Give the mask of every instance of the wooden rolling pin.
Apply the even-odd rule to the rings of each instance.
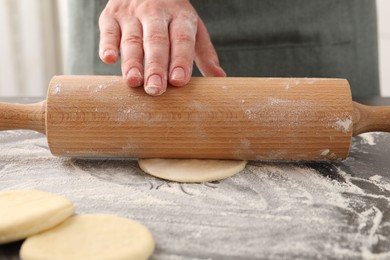
[[[348,81],[341,79],[290,78],[193,78],[185,88],[170,87],[164,95],[157,97],[147,96],[142,88],[129,88],[120,77],[104,76],[56,76],[51,80],[46,101],[28,105],[0,103],[0,130],[27,129],[38,131],[47,135],[49,147],[53,155],[76,157],[184,158],[195,158],[273,160],[324,160],[345,159],[348,154],[352,136],[371,131],[390,131],[390,107],[369,107],[352,102]]]

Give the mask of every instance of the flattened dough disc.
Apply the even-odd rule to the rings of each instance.
[[[0,192],[0,244],[16,241],[22,239],[50,228],[60,223],[72,215],[74,211],[74,207],[71,201],[61,196],[42,191],[32,190],[19,190],[17,191],[12,191]]]
[[[138,163],[141,169],[148,174],[164,179],[179,182],[205,182],[219,180],[229,177],[241,171],[245,168],[247,161],[227,160],[214,160],[192,159],[139,159]]]
[[[106,260],[113,259],[140,260],[149,258],[154,250],[154,240],[149,230],[139,223],[132,220],[111,215],[98,214],[98,215],[87,214],[72,217],[52,229],[28,238],[23,244],[21,250],[20,255],[23,260],[35,259],[48,260]]]

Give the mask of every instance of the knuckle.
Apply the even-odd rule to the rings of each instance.
[[[154,68],[154,69],[158,68],[162,68],[162,67],[161,63],[156,60],[152,59],[153,60],[150,60],[146,62],[145,63],[145,67],[146,65],[149,69]]]
[[[119,4],[114,4],[110,2],[106,5],[106,6],[101,13],[102,15],[109,16],[114,16],[119,13],[123,10],[123,5]]]
[[[101,32],[101,37],[106,38],[116,38],[117,36],[117,30],[116,32],[115,28],[111,28],[107,29]]]
[[[175,34],[170,37],[172,37],[172,41],[176,43],[190,43],[195,41],[195,35],[193,35],[186,33],[183,32],[179,33],[175,33]]]
[[[104,19],[109,16],[110,16],[111,12],[107,7],[101,12],[101,13],[99,17],[99,21],[103,20]]]
[[[152,73],[163,74],[161,73],[165,70],[164,69],[163,65],[159,62],[155,60],[150,60],[152,61],[145,62],[145,67],[148,73],[148,74]]]
[[[174,55],[176,56],[172,56],[172,60],[171,63],[174,64],[179,64],[183,67],[190,67],[194,59],[194,56],[190,57],[192,56],[178,55]]]
[[[115,17],[117,11],[106,8],[106,9],[103,10],[99,17],[98,21],[99,25],[103,24],[106,20],[111,18]]]
[[[125,60],[123,60],[121,66],[122,64],[122,68],[128,68],[136,66],[137,68],[141,68],[142,66],[142,64],[138,59],[134,58],[129,58]]]
[[[196,24],[198,20],[198,16],[195,12],[191,11],[183,11],[185,12],[181,12],[177,15],[177,19],[184,20],[188,21],[194,24]]]
[[[123,37],[122,41],[122,45],[142,45],[143,43],[143,38],[141,36],[134,34],[129,34],[124,37]]]
[[[143,1],[143,2],[139,7],[140,12],[145,13],[149,14],[147,15],[156,14],[161,14],[161,10],[165,10],[165,6],[162,1]]]
[[[152,33],[146,37],[145,40],[146,41],[150,43],[161,44],[168,44],[169,42],[168,35],[161,33]]]

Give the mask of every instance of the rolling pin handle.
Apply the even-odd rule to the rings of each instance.
[[[45,120],[46,112],[46,101],[42,101],[34,104],[16,104],[4,103],[0,102],[0,130],[15,130],[19,129],[32,130],[45,134],[46,130],[45,131],[46,125]]]
[[[353,102],[353,137],[363,133],[368,132],[380,131],[381,132],[390,132],[390,106],[368,106],[360,104],[356,102]]]

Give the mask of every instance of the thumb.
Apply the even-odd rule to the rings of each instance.
[[[210,77],[222,77],[226,76],[225,71],[220,67],[217,53],[212,43],[208,32],[202,20],[199,17],[198,21],[198,25],[196,38],[195,49],[195,62],[199,70],[203,76]]]

